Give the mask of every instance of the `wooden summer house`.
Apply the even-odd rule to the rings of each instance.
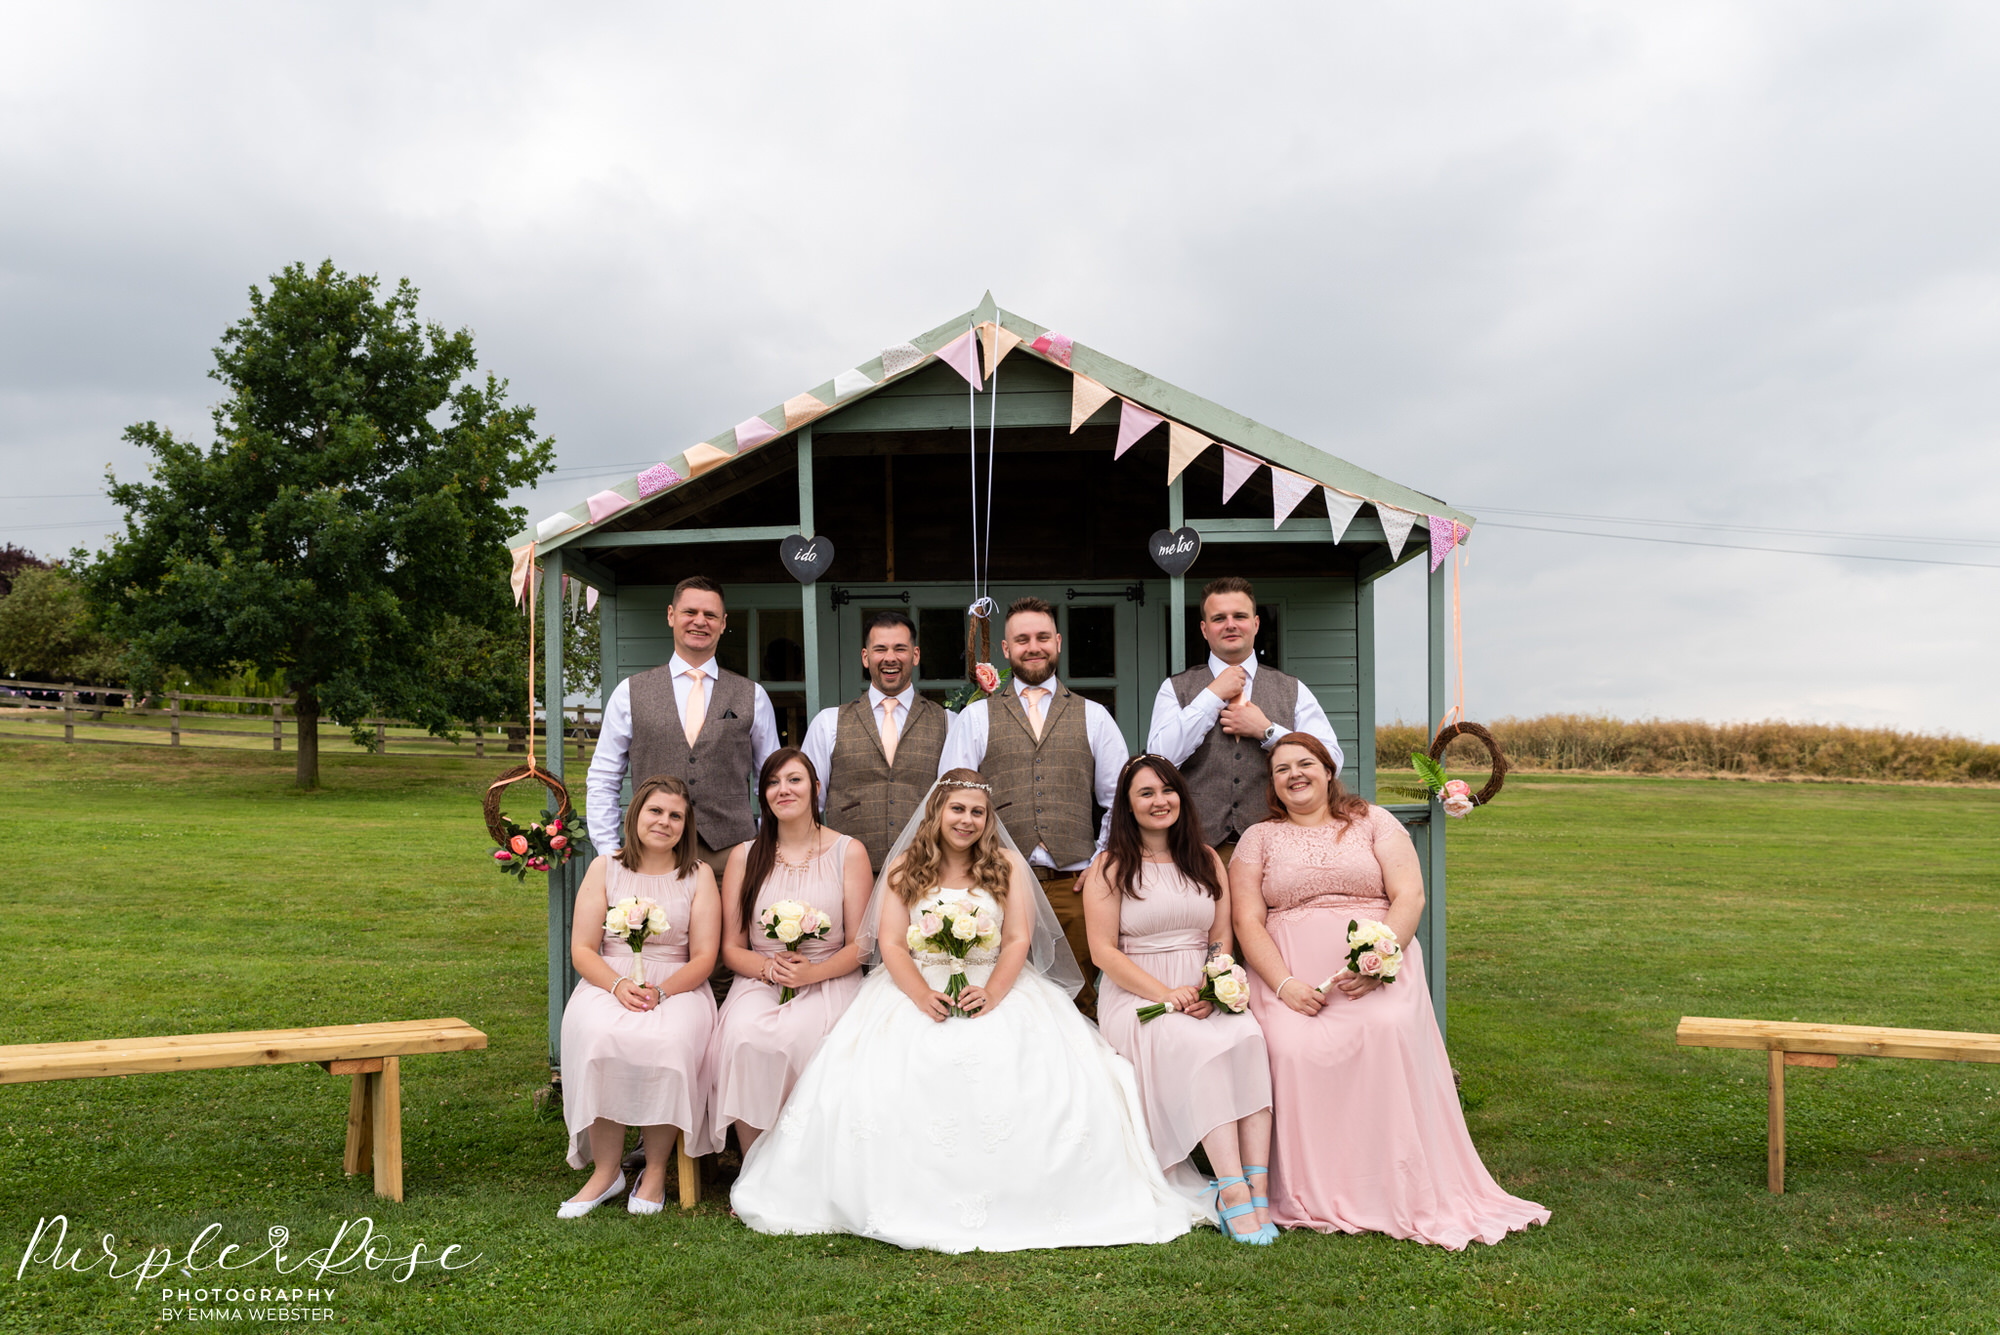
[[[1314,690],[1342,742],[1348,786],[1371,798],[1376,794],[1374,580],[1401,564],[1427,557],[1438,525],[1463,541],[1473,517],[1001,309],[988,296],[975,308],[537,523],[511,541],[519,565],[527,544],[540,571],[547,700],[562,698],[561,591],[565,577],[597,591],[604,696],[622,679],[665,662],[673,650],[665,613],[676,581],[699,572],[722,584],[730,617],[719,660],[768,689],[785,743],[798,743],[815,711],[861,692],[860,624],[870,609],[905,610],[920,629],[919,689],[940,699],[966,680],[967,608],[974,598],[974,506],[991,507],[984,589],[999,606],[1031,593],[1058,607],[1062,681],[1109,709],[1134,752],[1144,749],[1153,699],[1164,677],[1207,655],[1194,621],[1199,587],[1222,573],[1253,579],[1263,628],[1255,651]],[[1425,870],[1429,906],[1421,933],[1438,1021],[1445,1019],[1445,838],[1436,803],[1391,807],[1412,833]],[[567,948],[571,900],[586,859],[549,876],[549,1034],[554,1065],[562,1008],[575,979]],[[1447,566],[1429,574],[1428,697],[1432,724],[1446,712]],[[794,579],[780,555],[782,540],[822,536],[834,545],[830,567],[809,585]],[[1190,527],[1201,536],[1199,555],[1182,575],[1164,574],[1148,546],[1154,532]],[[581,800],[582,773],[565,776]]]

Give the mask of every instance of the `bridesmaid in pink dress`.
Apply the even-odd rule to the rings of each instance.
[[[621,852],[596,858],[577,891],[571,950],[580,978],[567,1003],[562,1020],[563,1108],[571,1140],[568,1162],[573,1168],[596,1165],[584,1188],[558,1209],[559,1217],[576,1218],[626,1190],[621,1164],[628,1126],[640,1127],[646,1167],[626,1203],[630,1214],[653,1214],[662,1208],[676,1129],[694,1146],[707,1136],[708,1082],[706,1056],[717,1009],[707,981],[716,959],[721,914],[713,872],[695,856],[696,839],[687,786],[678,779],[661,775],[639,783],[627,811]],[[608,906],[628,897],[650,898],[664,907],[669,927],[643,943],[644,986],[632,982],[632,953],[624,938],[605,931]]]
[[[732,1123],[745,1153],[761,1133],[773,1126],[800,1073],[859,990],[862,981],[858,945],[849,939],[848,925],[862,920],[872,885],[866,849],[857,841],[827,829],[819,821],[818,779],[808,758],[797,748],[783,748],[768,758],[758,779],[762,814],[758,837],[731,851],[724,878],[722,960],[736,973],[711,1041],[708,1066],[714,1081],[709,1140],[699,1153],[719,1152]],[[767,935],[757,918],[767,906],[784,899],[825,911],[834,921],[826,937],[789,949]],[[798,989],[791,1001],[779,1002],[783,987]]]
[[[1272,1088],[1265,1039],[1249,1013],[1214,1015],[1210,1003],[1196,1000],[1208,959],[1231,951],[1231,909],[1222,860],[1204,841],[1186,781],[1166,758],[1140,754],[1126,763],[1114,795],[1107,848],[1088,872],[1082,889],[1092,962],[1102,969],[1098,1010],[1100,1032],[1134,1067],[1153,1148],[1168,1177],[1200,1180],[1187,1160],[1195,1144],[1202,1144],[1219,1183],[1216,1203],[1225,1229],[1238,1241],[1266,1245],[1277,1238],[1265,1210],[1256,1209],[1244,1167],[1268,1164],[1272,1129]],[[1170,1001],[1177,1010],[1143,1023],[1137,1013],[1141,1004]]]
[[[1393,815],[1341,789],[1329,754],[1318,740],[1295,731],[1271,750],[1271,818],[1243,834],[1229,867],[1237,937],[1253,971],[1250,1000],[1270,1051],[1276,1118],[1269,1196],[1274,1223],[1323,1231],[1380,1232],[1460,1250],[1475,1239],[1492,1245],[1512,1231],[1549,1221],[1548,1209],[1506,1193],[1487,1171],[1469,1137],[1427,991],[1420,948],[1413,938],[1425,903],[1420,868],[1409,838]],[[1359,918],[1384,922],[1404,945],[1405,961],[1393,984],[1345,973],[1347,924]]]

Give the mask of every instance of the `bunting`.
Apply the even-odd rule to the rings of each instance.
[[[585,605],[586,615],[594,613],[600,595],[598,588],[594,586],[586,586],[585,595]]]
[[[737,453],[746,452],[776,437],[780,432],[761,416],[755,416],[737,424],[734,430]]]
[[[690,480],[727,462],[734,456],[704,441],[691,447],[685,452],[684,461],[689,470],[687,475]]]
[[[943,362],[959,373],[969,384],[976,388],[982,383],[978,367],[978,352],[973,332],[969,330],[938,350],[935,355]]]
[[[1023,341],[1021,336],[999,326],[993,321],[987,321],[978,326],[986,359],[985,368],[986,376],[990,379],[1000,362]]]
[[[530,575],[536,543],[531,542],[509,550],[513,561],[510,580],[515,602],[518,607],[526,596],[527,582]]]
[[[1222,499],[1226,504],[1240,488],[1255,472],[1263,461],[1227,445],[1223,445],[1223,478]]]
[[[613,490],[604,490],[590,496],[586,502],[591,524],[600,523],[632,503],[628,498]]]
[[[1435,572],[1449,553],[1469,535],[1469,530],[1463,525],[1454,520],[1436,516],[1427,516],[1430,539],[1430,571]]]
[[[881,350],[881,360],[885,379],[902,373],[921,363],[926,355],[912,343],[904,342]]]
[[[1169,421],[1169,445],[1168,482],[1172,482],[1207,448],[1216,442],[1179,422]]]
[[[1120,457],[1137,441],[1159,425],[1164,419],[1159,415],[1140,408],[1129,400],[1121,400],[1120,422],[1114,459]]]
[[[1274,502],[1273,529],[1279,528],[1301,502],[1318,484],[1300,475],[1272,465],[1272,486]]]
[[[662,462],[637,475],[635,479],[640,500],[647,499],[686,480],[667,463]]]
[[[582,522],[566,511],[560,511],[545,518],[537,524],[536,542],[544,542],[556,536],[582,526]]]
[[[1397,508],[1378,501],[1374,503],[1388,544],[1391,560],[1398,560],[1413,525],[1419,516],[1413,512]]]
[[[1322,487],[1333,539],[1337,543],[1341,540],[1364,499],[1330,488]]]
[[[868,376],[857,368],[844,371],[835,377],[832,383],[833,394],[836,400],[845,398],[873,387],[874,383]]]
[[[1032,349],[1054,359],[1066,368],[1071,366],[1073,351],[1073,339],[1050,330],[1033,341],[1031,345]]]
[[[828,405],[809,393],[801,393],[786,401],[783,406],[785,430],[790,431],[824,413],[828,410]]]
[[[1073,434],[1079,427],[1114,397],[1113,391],[1083,375],[1079,374],[1073,377],[1073,395],[1070,430]]]

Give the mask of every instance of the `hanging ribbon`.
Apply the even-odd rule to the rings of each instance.
[[[1453,563],[1452,588],[1452,628],[1455,671],[1455,701],[1440,721],[1433,733],[1433,738],[1447,727],[1464,722],[1464,678],[1461,609],[1461,573],[1465,558],[1463,547],[1454,547],[1452,554]]]
[[[983,516],[978,477],[976,399],[978,384],[976,376],[968,376],[968,416],[973,546],[972,586],[974,598],[967,610],[966,668],[970,679],[977,664],[991,662],[991,619],[998,608],[988,593],[990,573],[991,510],[994,472],[997,457],[998,365],[996,360],[991,371],[987,472]],[[967,339],[973,337],[974,329],[969,325]]]

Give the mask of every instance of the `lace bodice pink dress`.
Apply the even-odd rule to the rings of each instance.
[[[780,1004],[780,987],[760,979],[735,976],[721,1010],[709,1052],[709,1068],[715,1083],[711,1104],[710,1142],[700,1153],[720,1151],[730,1125],[738,1120],[760,1131],[770,1130],[809,1060],[859,991],[864,975],[859,970],[802,988],[790,1002]],[[828,831],[829,845],[802,866],[776,865],[759,892],[748,931],[749,946],[761,956],[774,956],[786,947],[766,935],[754,916],[779,900],[795,900],[826,912],[835,922],[825,939],[806,942],[797,952],[816,963],[840,951],[847,941],[843,910],[844,865],[851,838]]]
[[[1261,1029],[1252,1013],[1212,1015],[1200,1020],[1172,1012],[1142,1024],[1136,1013],[1146,1000],[1120,987],[1107,973],[1100,987],[1099,1028],[1112,1047],[1134,1066],[1154,1153],[1169,1174],[1210,1131],[1273,1106],[1269,1064]],[[1136,883],[1140,898],[1120,897],[1120,950],[1168,987],[1200,986],[1217,903],[1171,864],[1143,863]]]
[[[1549,1210],[1503,1191],[1481,1162],[1464,1122],[1447,1054],[1430,1004],[1420,946],[1410,940],[1398,979],[1352,1000],[1329,987],[1327,1003],[1316,1018],[1303,1015],[1283,1003],[1253,970],[1250,1003],[1262,1026],[1272,1065],[1274,1134],[1269,1190],[1273,1223],[1327,1232],[1379,1232],[1460,1250],[1473,1240],[1496,1244],[1510,1231],[1548,1222]],[[1251,893],[1261,893],[1267,909],[1266,926],[1289,972],[1313,987],[1345,966],[1347,923],[1356,918],[1386,919],[1390,906],[1375,846],[1409,838],[1392,813],[1371,805],[1365,818],[1308,828],[1277,821],[1256,824],[1242,836],[1232,861],[1254,869]]]
[[[582,1169],[591,1162],[589,1131],[594,1120],[603,1117],[626,1126],[671,1125],[684,1131],[689,1145],[703,1144],[708,1133],[709,1081],[706,1056],[716,1016],[716,1004],[707,983],[664,999],[650,1012],[629,1011],[607,991],[581,979],[567,1000],[562,1023],[563,1109],[570,1140],[569,1166]],[[605,858],[607,902],[635,896],[650,897],[666,908],[669,930],[646,940],[642,951],[647,980],[658,985],[689,960],[688,929],[697,876],[647,875],[627,870],[613,858]],[[629,976],[633,954],[623,938],[606,933],[599,954],[622,976]]]

